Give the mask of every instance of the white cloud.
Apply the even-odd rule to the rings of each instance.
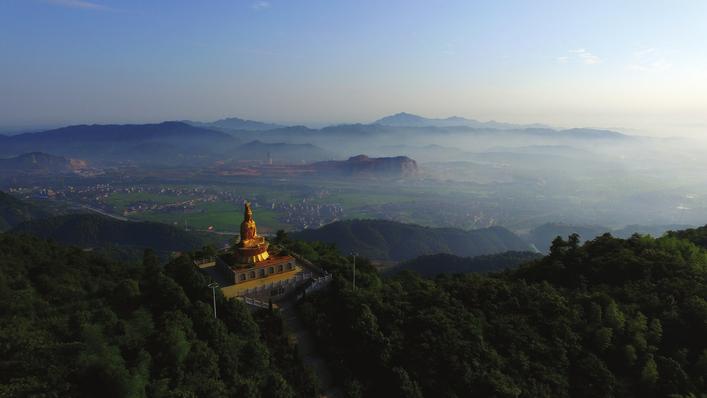
[[[47,0],[48,3],[60,6],[74,8],[93,10],[99,10],[108,11],[112,8],[103,5],[83,0]]]
[[[571,50],[569,52],[574,54],[584,63],[589,65],[598,64],[602,62],[601,58],[591,53],[582,47],[581,49]]]
[[[646,48],[634,52],[631,57],[631,63],[626,66],[626,69],[630,71],[643,72],[660,72],[668,70],[672,68],[672,64],[666,59],[658,49],[654,48]]]
[[[266,9],[271,7],[270,1],[260,0],[251,4],[251,8],[255,10],[261,10]]]
[[[575,63],[581,63],[589,65],[596,65],[604,61],[598,56],[590,52],[583,48],[571,50],[567,51],[570,55],[559,56],[555,58],[558,63],[565,64],[572,62]]]

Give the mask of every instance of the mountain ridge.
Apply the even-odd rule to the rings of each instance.
[[[373,259],[398,261],[411,259],[423,255],[442,253],[448,253],[460,256],[474,256],[511,251],[526,251],[531,250],[527,243],[512,232],[502,227],[493,227],[468,231],[452,228],[435,228],[384,220],[359,220],[336,221],[317,229],[313,229],[292,233],[293,238],[308,241],[321,241],[334,244],[344,253],[355,251],[362,255]]]
[[[108,160],[173,161],[179,157],[185,158],[196,157],[223,150],[236,145],[239,141],[227,133],[193,126],[180,122],[169,121],[160,123],[146,124],[75,125],[33,133],[26,133],[3,138],[0,155],[16,155],[28,152],[48,152],[59,156],[83,158],[100,162]]]
[[[452,116],[445,118],[429,118],[418,115],[405,112],[401,112],[383,117],[373,122],[373,124],[377,124],[400,127],[428,127],[432,126],[441,127],[450,127],[463,126],[479,128],[506,129],[543,128],[549,128],[549,126],[537,123],[529,124],[518,124],[499,122],[493,120],[485,122],[458,116]]]
[[[239,118],[240,117],[227,117],[210,122],[204,122],[185,120],[183,122],[197,127],[214,128],[225,131],[236,130],[257,131],[270,130],[285,127],[287,126],[274,123],[264,122]]]

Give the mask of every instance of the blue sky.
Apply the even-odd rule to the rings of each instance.
[[[172,0],[168,1],[62,0],[0,0],[0,127],[103,122],[139,122],[181,119],[209,120],[231,115],[267,121],[310,123],[369,121],[390,113],[404,111],[437,117],[453,115],[517,122],[539,122],[562,126],[612,127],[652,134],[707,134],[707,2],[703,1],[365,1],[302,1]]]

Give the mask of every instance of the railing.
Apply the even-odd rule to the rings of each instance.
[[[312,273],[307,272],[305,273],[301,273],[296,275],[292,278],[290,278],[251,288],[245,290],[241,292],[241,296],[245,296],[260,293],[274,289],[284,287],[291,287],[307,280],[312,278]]]
[[[242,297],[242,301],[244,301],[247,305],[251,305],[260,308],[266,308],[266,309],[270,307],[270,304],[267,302],[253,298],[247,297]]]
[[[205,258],[196,259],[193,261],[196,267],[204,264],[213,263],[217,260],[216,259],[215,257],[209,257]]]
[[[327,285],[332,279],[332,274],[327,274],[327,275],[314,279],[313,283],[305,289],[305,293],[308,293],[314,291],[319,290]]]
[[[321,277],[313,279],[312,283],[308,286],[305,289],[302,293],[298,295],[297,300],[301,299],[307,294],[316,291],[320,290],[325,287],[330,283],[333,278],[333,274],[327,274]]]
[[[316,265],[302,256],[296,253],[290,253],[296,260],[306,265],[307,266],[312,268],[322,274],[326,274],[327,272],[323,269],[317,265]]]

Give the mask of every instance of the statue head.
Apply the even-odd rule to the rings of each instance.
[[[252,220],[253,216],[252,210],[249,202],[245,202],[244,215],[244,219],[245,221]]]

